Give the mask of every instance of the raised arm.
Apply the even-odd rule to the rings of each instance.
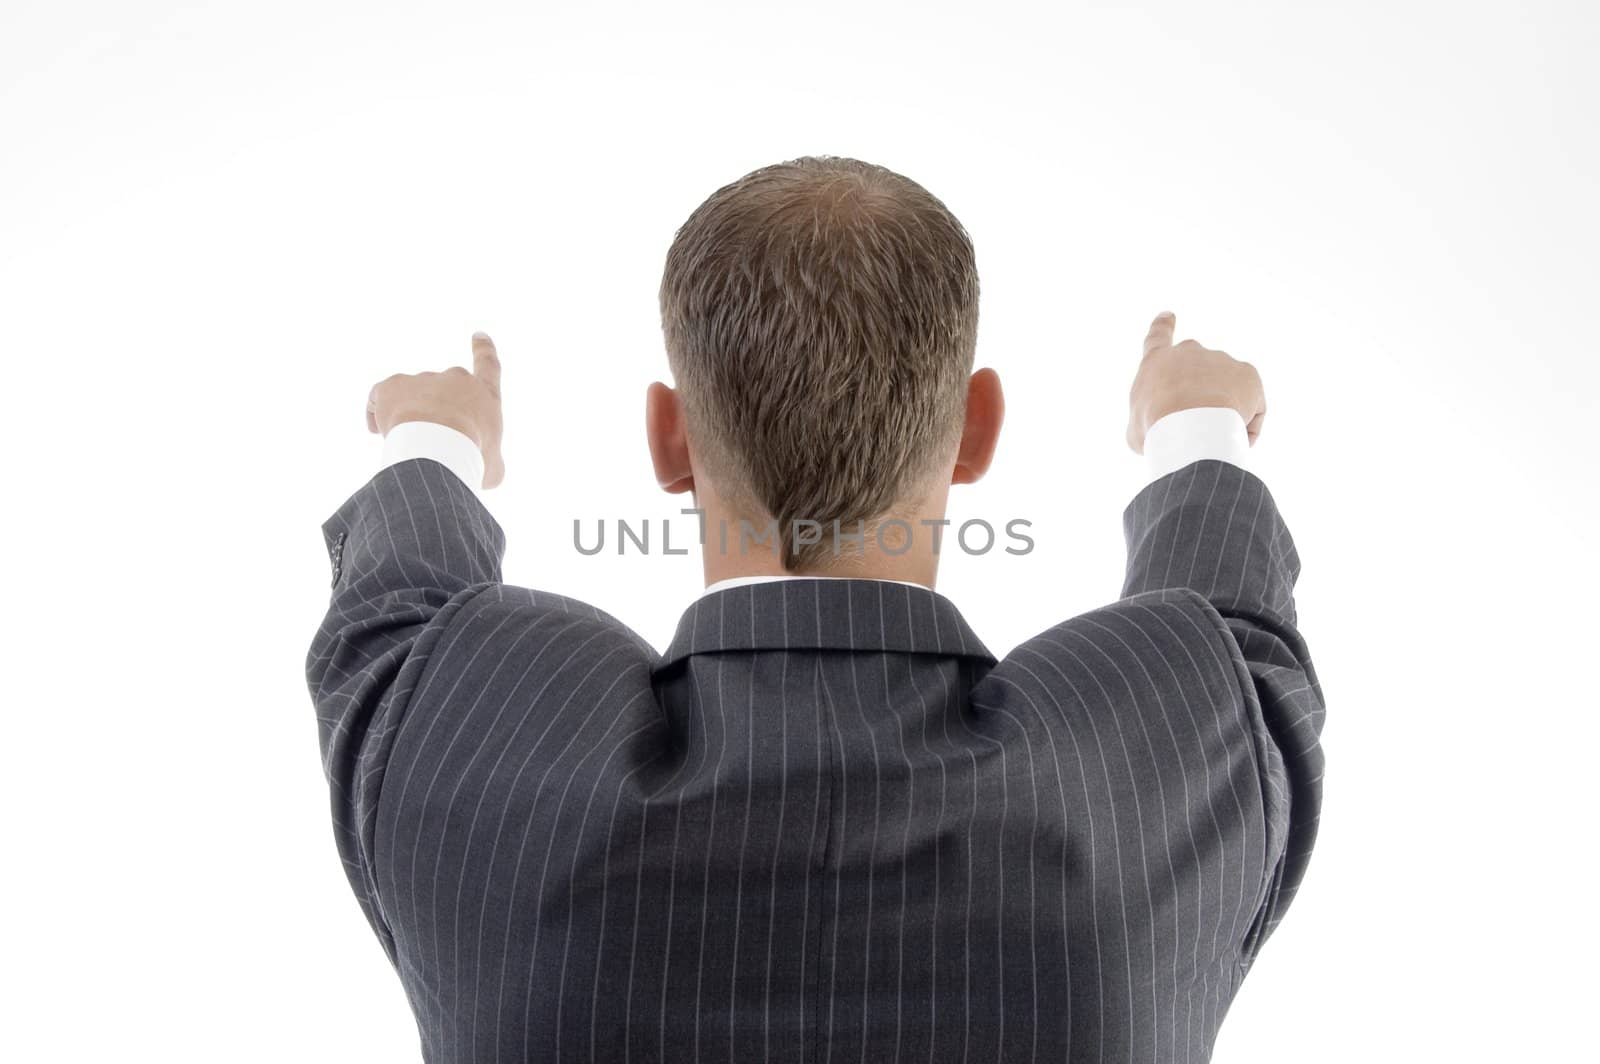
[[[1234,460],[1207,458],[1185,462],[1170,440],[1157,438],[1173,420],[1145,434],[1171,413],[1205,407],[1232,409],[1253,444],[1267,409],[1260,379],[1253,367],[1191,341],[1173,344],[1174,317],[1163,314],[1153,322],[1130,398],[1129,446],[1159,462],[1161,449],[1180,455],[1130,502],[1122,516],[1128,551],[1123,597],[1166,589],[1186,589],[1208,621],[1226,633],[1257,749],[1266,817],[1267,886],[1241,948],[1247,965],[1281,920],[1306,871],[1317,830],[1321,802],[1323,695],[1306,645],[1298,629],[1293,591],[1301,565],[1292,537],[1264,481]]]
[[[463,477],[478,474],[487,488],[504,476],[499,457],[499,363],[488,337],[474,339],[474,370],[390,377],[373,388],[367,411],[368,430],[385,433],[401,424],[426,424],[435,435],[412,434],[399,453],[386,448],[387,464],[321,525],[332,568],[332,590],[328,609],[311,642],[305,662],[306,679],[317,714],[325,774],[329,782],[336,843],[348,877],[363,910],[393,961],[393,945],[372,868],[374,815],[390,746],[427,663],[451,618],[473,595],[500,583],[505,534]],[[451,449],[450,440],[465,437],[482,450],[478,456]]]

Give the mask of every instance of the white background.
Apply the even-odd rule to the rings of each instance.
[[[507,482],[485,498],[509,534],[506,580],[590,599],[661,646],[700,583],[696,558],[581,557],[571,547],[572,518],[669,518],[683,501],[654,491],[641,433],[644,385],[665,373],[655,293],[672,232],[712,190],[759,166],[811,152],[858,156],[908,174],[942,198],[974,235],[983,287],[979,358],[1009,385],[1009,418],[991,478],[954,495],[952,517],[1031,518],[1038,547],[1027,557],[947,555],[940,583],[996,651],[1120,591],[1122,508],[1141,483],[1141,462],[1123,444],[1126,394],[1147,320],[1170,307],[1187,335],[1258,365],[1271,407],[1254,454],[1302,553],[1299,613],[1328,697],[1326,802],[1319,848],[1299,898],[1240,993],[1217,1044],[1216,1061],[1574,1060],[1592,1052],[1594,980],[1595,563],[1597,16],[1592,4],[1087,5],[657,5],[546,13],[535,6],[5,2],[0,9],[0,351],[5,371],[5,927],[0,1054],[9,1060],[398,1061],[418,1059],[417,1036],[396,977],[357,910],[335,853],[302,660],[328,596],[320,522],[373,473],[380,446],[362,422],[368,386],[383,376],[468,362],[471,331],[492,332],[505,360]]]

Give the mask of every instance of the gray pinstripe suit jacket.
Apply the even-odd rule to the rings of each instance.
[[[706,595],[685,614],[665,654],[588,604],[501,583],[504,532],[471,491],[440,463],[414,458],[380,471],[323,524],[334,570],[332,602],[305,661],[332,798],[336,843],[355,895],[404,984],[427,1061],[1205,1061],[1240,980],[1283,915],[1307,867],[1319,813],[1323,696],[1295,618],[1298,553],[1264,483],[1221,460],[1197,461],[1144,487],[1122,515],[1129,551],[1122,598],[1040,632],[997,662],[948,599],[930,590],[860,580],[757,583]]]

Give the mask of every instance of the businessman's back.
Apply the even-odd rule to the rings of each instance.
[[[451,450],[453,413],[386,426],[387,464],[322,526],[334,566],[334,599],[306,661],[333,798],[337,840],[352,887],[406,987],[428,1061],[1204,1061],[1242,976],[1290,902],[1308,863],[1320,800],[1322,695],[1294,613],[1298,553],[1265,483],[1237,463],[1249,410],[1244,399],[1205,409],[1171,399],[1137,435],[1167,457],[1122,514],[1129,553],[1121,598],[1039,633],[997,662],[950,601],[930,589],[932,568],[905,570],[869,553],[864,578],[793,575],[815,563],[815,545],[785,539],[764,571],[726,571],[686,612],[664,655],[593,606],[502,583],[503,530],[469,486],[499,459],[469,417],[466,459]],[[975,376],[952,481],[985,465],[999,417]],[[1174,358],[1188,371],[1217,353],[1171,345],[1170,320],[1157,319],[1142,374]],[[673,482],[675,414],[652,411],[652,444],[664,487]],[[498,360],[484,339],[477,371],[498,390]],[[1206,447],[1207,424],[1238,435],[1232,451]],[[897,555],[927,565],[926,545],[910,542]]]
[[[931,591],[883,581],[777,580],[716,591],[694,604],[661,658],[616,622],[578,603],[496,583],[500,530],[464,484],[435,462],[414,459],[383,470],[329,522],[330,543],[372,580],[398,579],[428,548],[412,529],[467,528],[451,583],[427,607],[407,600],[404,619],[325,634],[314,648],[348,870],[409,992],[430,1060],[1203,1060],[1238,982],[1301,877],[1315,827],[1322,707],[1310,660],[1294,630],[1291,588],[1298,566],[1290,537],[1260,480],[1227,462],[1199,461],[1149,485],[1126,510],[1131,562],[1123,599],[1041,633],[996,664],[951,602]],[[394,678],[380,663],[410,644]]]

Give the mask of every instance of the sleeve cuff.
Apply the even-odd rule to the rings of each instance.
[[[440,462],[476,493],[481,489],[484,472],[481,451],[473,440],[457,430],[438,423],[426,421],[409,421],[392,426],[384,437],[381,468],[385,468],[407,459],[428,458]]]
[[[1143,444],[1149,480],[1154,481],[1193,462],[1205,459],[1218,459],[1247,469],[1250,446],[1244,418],[1233,408],[1212,406],[1185,409],[1165,415],[1149,427]]]

